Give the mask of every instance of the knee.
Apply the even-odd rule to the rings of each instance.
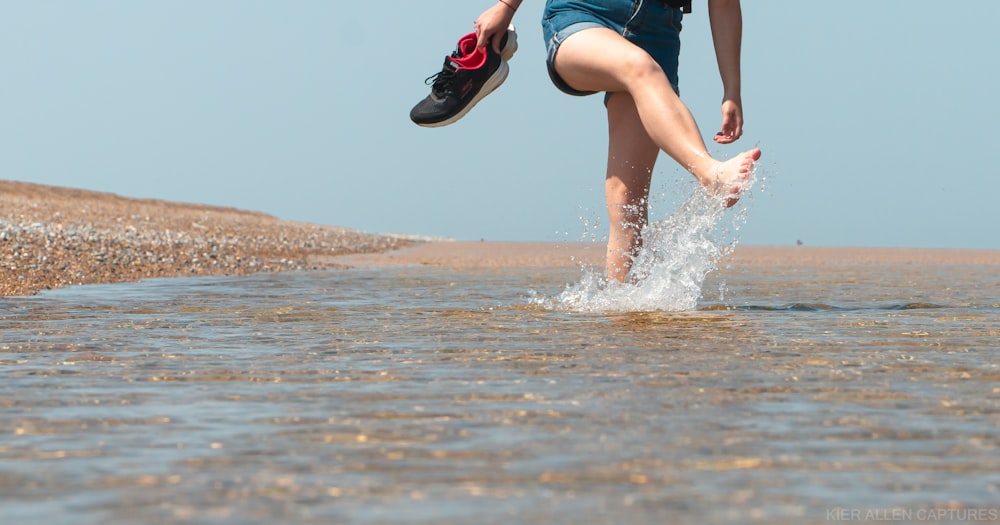
[[[610,210],[615,210],[618,215],[632,219],[645,215],[647,194],[641,188],[637,188],[628,184],[617,177],[609,177],[606,181],[606,200]]]
[[[606,199],[609,204],[625,205],[634,203],[634,196],[628,185],[618,177],[609,177],[606,181],[605,189],[606,195]]]
[[[664,76],[665,74],[663,70],[655,60],[646,52],[638,47],[623,55],[621,64],[623,73],[626,77],[622,80],[628,85],[634,83],[643,83],[650,79]]]
[[[610,203],[626,206],[645,206],[648,195],[651,170],[647,168],[638,166],[632,167],[616,173],[609,170],[605,180],[605,186],[606,200]]]

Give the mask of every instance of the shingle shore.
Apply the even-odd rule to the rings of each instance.
[[[113,194],[0,180],[0,296],[31,295],[43,290],[81,284],[126,282],[148,278],[219,275],[243,275],[258,272],[313,269],[332,266],[328,256],[356,253],[373,253],[405,247],[414,241],[397,236],[367,234],[344,228],[283,221],[265,214],[228,208],[154,200],[125,198]]]

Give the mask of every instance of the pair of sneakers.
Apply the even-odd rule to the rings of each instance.
[[[410,112],[410,117],[413,122],[423,127],[439,127],[454,123],[463,117],[481,100],[497,88],[506,80],[509,70],[507,62],[511,59],[517,48],[517,38],[514,26],[512,24],[502,37],[499,55],[489,43],[484,49],[476,49],[477,37],[475,33],[470,33],[460,38],[457,46],[450,56],[446,57],[441,71],[425,80],[431,87],[431,93],[417,104]]]

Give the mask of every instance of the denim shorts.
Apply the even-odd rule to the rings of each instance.
[[[573,89],[555,72],[554,61],[559,46],[568,36],[585,29],[599,27],[612,29],[648,53],[665,72],[674,90],[678,92],[678,61],[680,49],[680,35],[683,15],[681,9],[671,7],[663,0],[547,0],[542,21],[543,34],[547,48],[547,67],[552,82],[562,91],[568,94],[582,96],[595,93]]]

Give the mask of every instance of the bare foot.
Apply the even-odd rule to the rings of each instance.
[[[703,186],[712,193],[724,198],[726,207],[734,206],[739,199],[739,195],[745,189],[753,169],[754,164],[761,156],[760,148],[754,148],[726,161],[718,161],[702,176],[696,175]]]

